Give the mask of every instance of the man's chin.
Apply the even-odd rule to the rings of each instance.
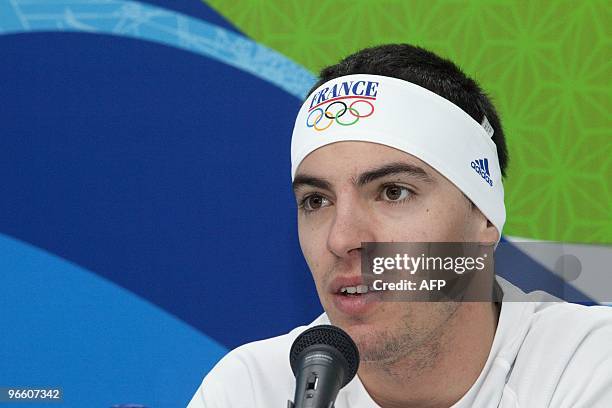
[[[353,316],[348,317],[341,314],[336,318],[328,314],[331,323],[343,329],[353,340],[358,347],[361,357],[362,362],[365,364],[369,363],[378,364],[382,361],[392,361],[398,358],[394,351],[399,345],[397,335],[394,335],[393,326],[384,320],[384,315],[379,314],[375,315],[357,317]]]
[[[377,363],[386,346],[387,342],[385,338],[388,333],[383,330],[375,324],[357,324],[353,325],[350,325],[344,329],[351,337],[357,346],[360,353],[362,364]]]
[[[349,334],[349,335],[359,347],[359,343],[363,342],[367,342],[369,338],[373,338],[381,330],[380,323],[381,322],[371,317],[358,317],[354,316],[350,317],[343,316],[340,318],[336,318],[330,317],[330,322],[334,325],[339,327]]]

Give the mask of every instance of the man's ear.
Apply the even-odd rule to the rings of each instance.
[[[483,227],[479,233],[479,242],[486,243],[495,244],[498,240],[499,233],[497,229],[489,220],[485,218],[485,223],[483,223]]]
[[[470,206],[471,210],[477,212],[478,217],[479,221],[478,242],[484,243],[497,244],[499,234],[496,227],[492,224],[474,203],[464,194],[465,199],[467,200]]]

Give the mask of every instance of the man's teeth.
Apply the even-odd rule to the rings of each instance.
[[[358,294],[362,294],[367,293],[369,289],[367,285],[359,285],[357,286],[353,286],[345,287],[341,288],[340,293],[345,294],[353,294],[357,293]]]

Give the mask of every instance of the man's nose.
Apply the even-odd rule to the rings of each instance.
[[[372,229],[372,219],[369,215],[367,207],[360,200],[355,197],[339,197],[335,205],[335,217],[328,236],[327,245],[328,249],[337,256],[341,258],[348,258],[358,256],[360,251],[355,249],[361,249],[361,242],[375,242],[374,232]]]

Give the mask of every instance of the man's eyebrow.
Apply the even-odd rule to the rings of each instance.
[[[332,189],[331,183],[324,179],[308,175],[297,175],[294,179],[292,186],[294,192],[300,188],[304,186],[310,186],[331,191]]]
[[[394,163],[390,163],[381,167],[362,173],[357,179],[355,184],[360,187],[375,180],[390,175],[405,174],[419,179],[424,182],[431,183],[435,180],[422,168],[418,166],[400,162],[396,162]]]
[[[381,167],[370,170],[363,173],[357,178],[354,184],[361,187],[375,180],[389,175],[406,174],[428,183],[433,183],[434,179],[422,168],[418,166],[400,162],[390,163]],[[306,186],[310,186],[331,191],[333,185],[328,181],[322,178],[305,174],[296,176],[292,184],[294,193],[300,188]]]

